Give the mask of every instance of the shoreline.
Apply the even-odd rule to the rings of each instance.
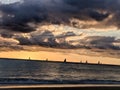
[[[99,63],[101,64],[97,63],[91,63],[81,62],[77,62],[63,61],[58,61],[48,60],[44,60],[30,59],[25,59],[11,58],[0,58],[0,60],[4,60],[2,59],[6,60],[19,61],[26,61],[39,62],[45,62],[54,63],[58,63],[71,64],[78,64],[89,65],[93,65],[106,66],[119,66],[120,68],[120,65],[108,64],[103,64]]]
[[[79,89],[85,90],[83,89],[87,90],[91,90],[89,89],[96,90],[120,90],[120,85],[119,84],[115,85],[103,84],[99,85],[95,84],[79,84],[75,85],[73,84],[69,84],[59,85],[55,84],[53,85],[3,85],[1,86],[0,84],[0,90],[4,90],[2,89],[7,90],[12,90],[10,89],[15,90],[31,90],[29,89],[34,90],[34,89],[37,90],[35,89],[40,90],[55,90],[58,89],[56,90],[60,89],[58,90],[69,89],[81,90]]]
[[[92,89],[93,90],[120,90],[120,84],[114,84],[116,83],[110,84],[93,84],[95,83],[91,84],[93,83],[89,84],[19,84],[13,83],[15,84],[0,84],[0,90],[35,90],[33,89],[38,90],[54,90],[58,89],[59,90],[67,89],[84,90],[84,89],[88,90]],[[76,63],[72,62],[68,62],[54,61],[49,61],[41,60],[43,61],[37,60],[22,59],[8,58],[0,58],[0,60],[1,60],[5,61],[3,60],[9,61],[10,59],[10,63],[12,61],[18,61],[18,63],[22,61],[25,62],[43,62],[48,63],[46,62],[53,63],[60,63],[64,64],[63,63],[67,65],[68,64],[78,64],[82,65],[80,64],[85,65],[98,65],[98,64],[80,63],[81,62]],[[115,66],[115,67],[119,65],[113,65],[99,64],[99,66]],[[119,66],[120,68],[120,65]]]

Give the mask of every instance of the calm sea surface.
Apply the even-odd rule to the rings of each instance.
[[[120,66],[115,66],[97,65],[80,64],[66,63],[60,63],[41,61],[36,61],[14,60],[10,60],[0,59],[0,84],[120,84]]]

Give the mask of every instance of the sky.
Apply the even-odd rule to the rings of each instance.
[[[11,4],[12,3],[19,2],[21,0],[0,0],[1,3],[4,4]]]
[[[82,60],[84,63],[86,60],[92,63],[96,63],[100,61],[107,64],[120,64],[120,23],[120,1],[118,0],[87,0],[89,1],[81,0],[0,0],[0,57],[15,58],[26,58],[30,57],[34,59],[44,59],[48,58],[51,60],[64,60],[65,57],[69,60],[67,61],[78,62]],[[20,54],[25,53],[24,56]],[[57,54],[56,57],[55,56],[54,58],[55,54]]]

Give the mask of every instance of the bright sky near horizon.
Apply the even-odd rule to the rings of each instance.
[[[58,52],[42,51],[37,52],[23,51],[11,51],[7,52],[1,52],[0,54],[0,58],[14,58],[18,59],[16,58],[21,59],[29,59],[30,56],[31,60],[44,60],[48,59],[50,61],[64,61],[65,57],[67,60],[67,62],[78,62],[78,63],[80,62],[85,63],[87,61],[89,63],[96,63],[96,65],[99,61],[103,64],[107,64],[120,65],[120,59],[116,58],[106,57],[93,56],[85,55],[80,55],[72,53],[66,53]],[[3,56],[5,57],[2,57]]]
[[[102,63],[111,64],[120,64],[120,14],[119,7],[120,9],[120,4],[119,0],[64,0],[0,0],[0,57],[13,58],[26,58],[30,57],[34,59],[39,59],[39,60],[43,59],[48,58],[52,60],[64,60],[64,58],[66,58],[70,61],[80,61],[81,59],[85,62],[86,60],[90,60],[87,62],[92,62],[97,63],[100,59]],[[49,51],[48,48],[52,48]],[[83,59],[84,55],[86,55],[85,58],[84,57]],[[45,47],[44,51],[43,47]],[[14,3],[17,2],[19,3]]]
[[[8,4],[20,1],[21,0],[0,0],[0,2],[4,4]]]

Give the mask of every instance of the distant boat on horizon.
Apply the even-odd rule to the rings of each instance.
[[[65,57],[64,62],[67,62],[66,58]]]

